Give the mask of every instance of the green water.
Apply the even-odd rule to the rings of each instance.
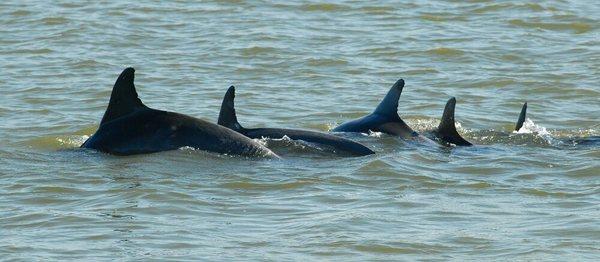
[[[573,145],[569,139],[599,136],[600,82],[600,4],[594,1],[476,1],[409,2],[381,1],[282,2],[235,1],[124,3],[111,0],[85,4],[75,1],[1,1],[0,12],[0,260],[271,260],[437,260],[596,261],[600,259],[600,146]],[[236,105],[240,122],[247,127],[287,127],[326,131],[343,122],[371,112],[390,87],[400,77],[406,81],[398,112],[418,132],[436,127],[447,98],[457,96],[456,117],[464,137],[478,145],[467,148],[440,149],[379,134],[351,136],[377,152],[373,157],[340,158],[307,144],[290,141],[261,141],[282,155],[284,160],[261,160],[224,156],[188,149],[122,158],[76,148],[95,131],[106,107],[113,82],[125,66],[136,67],[136,85],[141,98],[149,107],[179,112],[216,122],[221,100],[229,84],[237,87]],[[524,101],[529,101],[529,123],[521,134],[511,133]]]

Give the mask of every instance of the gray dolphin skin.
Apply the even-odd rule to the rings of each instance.
[[[380,132],[409,139],[415,139],[429,143],[435,143],[435,142],[421,135],[409,127],[400,117],[397,112],[398,102],[404,86],[404,79],[399,79],[391,88],[387,94],[374,111],[374,112],[361,118],[346,122],[333,129],[332,132],[352,132],[367,133],[370,131]]]
[[[472,146],[472,143],[466,140],[457,132],[455,122],[455,109],[456,101],[455,97],[451,97],[447,102],[439,125],[437,129],[432,132],[442,143],[448,144],[452,144],[458,146]]]
[[[363,145],[348,139],[321,132],[305,130],[276,128],[245,128],[240,125],[237,119],[234,102],[235,94],[235,86],[230,86],[224,97],[219,115],[218,124],[229,128],[251,138],[265,138],[278,139],[286,136],[294,140],[301,140],[312,143],[328,146],[337,151],[344,152],[353,156],[362,156],[376,153]]]
[[[113,88],[107,109],[95,134],[82,144],[81,148],[88,148],[116,155],[128,155],[148,153],[177,149],[183,147],[187,147],[224,154],[258,157],[278,157],[275,153],[251,139],[229,129],[206,121],[182,114],[152,109],[144,105],[138,97],[134,83],[134,68],[126,68],[117,79]]]

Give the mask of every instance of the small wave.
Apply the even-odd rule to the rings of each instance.
[[[344,5],[325,3],[321,3],[323,4],[306,4],[301,6],[300,9],[304,11],[309,11],[313,12],[317,11],[324,12],[329,12],[340,11],[349,10],[349,7]]]
[[[509,24],[516,26],[527,28],[537,28],[545,30],[560,31],[573,31],[577,34],[587,33],[593,29],[592,25],[585,23],[581,22],[561,23],[536,22],[525,21],[520,19],[514,19],[509,21]]]
[[[464,52],[458,49],[442,47],[438,47],[440,48],[436,48],[428,50],[427,53],[438,56],[450,56],[448,57],[460,56],[464,54]]]
[[[320,66],[327,67],[336,66],[347,65],[348,61],[341,59],[326,59],[328,58],[322,59],[312,58],[307,60],[307,64],[311,66]]]
[[[70,21],[66,18],[62,17],[49,17],[41,19],[41,22],[47,25],[59,25],[68,23]]]
[[[446,13],[426,13],[428,14],[423,14],[419,16],[420,19],[430,21],[436,22],[455,21],[465,21],[467,18],[463,16],[459,16]]]
[[[253,56],[263,54],[273,54],[280,53],[280,51],[276,48],[272,47],[252,46],[253,47],[243,48],[239,50],[242,55],[247,56]]]
[[[507,9],[540,12],[547,10],[554,10],[554,8],[547,8],[539,4],[535,3],[514,4],[510,3],[498,3],[484,6],[472,10],[472,12],[477,13],[485,13],[492,12],[503,11]]]

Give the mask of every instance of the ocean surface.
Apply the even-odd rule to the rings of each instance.
[[[96,1],[0,1],[0,261],[78,260],[99,261],[160,260],[222,261],[241,260],[292,261],[434,260],[567,261],[600,261],[600,2],[585,0],[537,1],[237,1]],[[219,155],[191,149],[122,157],[77,148],[97,129],[116,77],[126,66],[136,67],[136,85],[141,99],[150,107],[183,113],[216,123],[223,94],[230,85],[236,85],[238,118],[245,127],[284,127],[328,131],[340,123],[370,113],[397,79],[406,80],[398,111],[408,124],[421,133],[437,126],[446,100],[457,97],[456,117],[460,133],[476,146],[445,149],[377,133],[345,135],[370,147],[378,154],[364,157],[342,157],[315,145],[285,139],[260,141],[282,156],[282,160],[254,159]],[[521,132],[512,132],[523,102],[529,102],[528,121]]]

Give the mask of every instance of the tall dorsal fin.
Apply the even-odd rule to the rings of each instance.
[[[141,108],[146,108],[146,106],[141,102],[135,89],[134,80],[135,69],[131,67],[124,69],[123,71],[115,82],[107,109],[101,121],[101,125],[112,120],[131,113]]]
[[[234,100],[235,96],[235,88],[232,84],[227,91],[223,99],[218,120],[218,124],[234,130],[239,131],[243,129],[243,128],[238,122],[235,110]]]
[[[448,101],[445,107],[440,124],[439,125],[437,131],[439,138],[445,142],[451,143],[460,146],[468,146],[473,145],[460,136],[456,129],[455,122],[455,111],[456,99],[453,97],[448,100]]]
[[[383,115],[392,116],[397,116],[398,101],[402,92],[405,83],[403,79],[399,79],[391,88],[375,110],[374,113]]]
[[[516,124],[515,131],[519,131],[522,127],[526,118],[527,104],[527,102],[525,102],[520,113],[518,120]]]

